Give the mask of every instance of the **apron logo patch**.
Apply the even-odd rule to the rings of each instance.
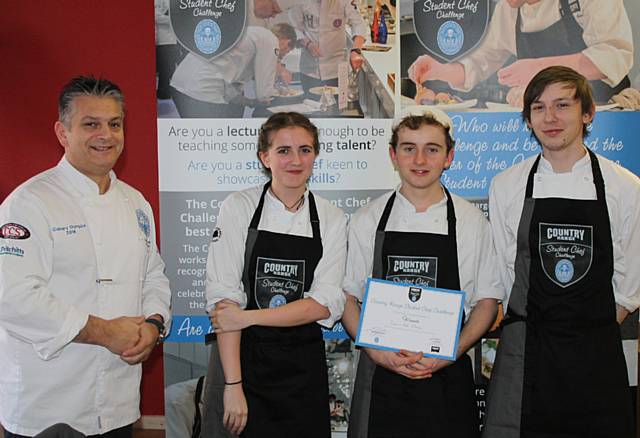
[[[0,227],[0,238],[22,240],[30,238],[30,232],[26,227],[16,223],[6,223]]]
[[[340,28],[342,25],[342,20],[340,19],[335,19],[333,22],[334,29],[335,28]]]
[[[304,290],[305,268],[305,260],[287,260],[258,257],[256,266],[255,291],[255,297],[257,306],[261,309],[278,307],[302,298]]]
[[[286,299],[283,295],[277,294],[272,297],[269,303],[269,308],[276,308],[281,306],[287,303]]]
[[[565,259],[561,259],[556,265],[555,270],[555,275],[558,280],[562,283],[567,283],[573,278],[574,274],[574,270],[573,265],[570,261]]]
[[[408,296],[411,302],[417,302],[421,297],[421,295],[422,289],[415,287],[410,287],[409,289]]]
[[[140,229],[145,235],[148,238],[150,235],[150,222],[148,217],[146,213],[145,213],[140,209],[136,209],[137,222]]]
[[[437,277],[437,267],[438,261],[437,257],[405,256],[394,256],[390,255],[387,259],[387,263],[386,280],[396,282],[414,284],[419,286],[432,287],[436,287]]]
[[[217,242],[221,237],[221,229],[218,227],[216,227],[213,231],[211,241],[213,242]]]
[[[586,276],[591,266],[593,253],[593,226],[539,223],[539,254],[543,270],[546,276],[557,285],[563,288],[573,285]]]

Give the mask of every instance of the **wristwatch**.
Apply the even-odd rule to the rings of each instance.
[[[166,336],[164,323],[161,321],[157,319],[153,318],[148,318],[144,321],[153,325],[158,329],[159,333],[158,340],[157,338],[157,343],[159,343],[163,342]]]
[[[362,50],[359,48],[353,48],[349,51],[354,52],[360,55],[362,54]]]

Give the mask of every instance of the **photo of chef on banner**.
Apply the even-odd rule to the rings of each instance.
[[[521,111],[523,93],[531,78],[538,72],[549,66],[562,65],[574,69],[589,79],[599,109],[640,109],[640,76],[636,74],[636,81],[629,80],[634,63],[634,46],[631,23],[623,0],[602,1],[598,0],[420,0],[413,2],[412,11],[402,9],[403,24],[401,67],[404,78],[402,82],[402,100],[405,105],[417,104],[438,105],[446,110],[487,109],[494,111]],[[404,33],[409,27],[409,21],[413,21],[413,28]]]
[[[392,118],[394,114],[395,74],[398,66],[395,45],[395,5],[382,0],[241,0],[221,2],[186,0],[155,0],[158,79],[158,117],[163,118],[230,118],[267,117],[275,112],[294,111],[313,117]],[[163,46],[172,31],[182,56],[176,56]]]

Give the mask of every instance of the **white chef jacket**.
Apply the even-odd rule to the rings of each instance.
[[[341,61],[346,63],[345,50],[350,48],[347,44],[348,35],[346,25],[350,26],[352,37],[359,36],[366,38],[368,29],[357,8],[348,0],[305,0],[289,11],[290,22],[301,33],[300,38],[305,37],[318,44],[323,55],[319,58],[313,58],[306,49],[302,50],[300,62],[300,72],[308,76],[323,80],[333,79],[338,76],[338,65]]]
[[[210,243],[206,271],[206,287],[207,311],[211,311],[217,301],[227,298],[246,308],[247,298],[242,282],[244,263],[245,242],[251,220],[258,204],[263,188],[259,186],[231,194],[222,204],[217,222],[220,233],[219,239]],[[305,292],[304,297],[313,299],[330,310],[330,317],[317,323],[329,328],[342,317],[345,300],[341,287],[346,255],[346,218],[343,212],[328,201],[314,194],[320,225],[320,230],[323,248],[323,255],[314,271],[314,278],[309,291]],[[305,199],[301,208],[293,213],[286,210],[283,204],[268,191],[266,195],[263,210],[258,229],[278,233],[309,237],[313,235],[309,215],[308,190],[304,195]]]
[[[490,225],[482,212],[470,203],[457,195],[451,194],[456,216],[456,233],[460,287],[465,293],[465,311],[468,318],[471,310],[480,299],[494,298],[500,301],[504,298],[504,291],[501,286],[497,275],[495,254],[493,249]],[[349,225],[348,253],[346,271],[343,286],[345,291],[361,300],[364,296],[366,280],[372,275],[375,239],[377,227],[387,202],[393,192],[389,192],[377,198],[361,208],[352,216]],[[413,204],[399,192],[399,188],[395,190],[396,198],[386,226],[386,231],[431,233],[447,235],[448,231],[446,196],[423,212],[416,212]]]
[[[640,250],[640,180],[628,170],[599,155],[598,160],[604,180],[607,206],[610,219],[614,261],[614,271],[612,280],[615,302],[632,312],[640,306],[640,271],[637,267],[637,260]],[[505,291],[510,295],[515,276],[514,268],[517,246],[517,233],[524,202],[527,179],[537,155],[536,155],[504,171],[493,178],[490,190],[489,206],[491,223],[498,260],[497,265]],[[554,173],[552,165],[542,156],[534,179],[533,198],[545,198],[556,197],[589,200],[597,199],[591,168],[590,158],[587,154],[573,165],[572,171],[567,173]]]
[[[170,85],[184,94],[198,100],[213,103],[225,103],[242,94],[243,84],[255,78],[256,98],[260,100],[269,100],[275,93],[275,79],[277,63],[278,39],[271,31],[261,27],[247,27],[243,35],[237,43],[225,53],[209,61],[191,53],[190,52],[177,67],[171,80]]]
[[[247,11],[246,26],[258,26],[266,28],[270,28],[275,24],[281,22],[287,22],[286,11],[297,4],[301,0],[277,0],[276,2],[282,12],[274,17],[272,18],[260,18],[255,15],[255,11],[254,0],[246,0],[246,7]]]
[[[154,0],[155,22],[155,29],[156,45],[169,45],[176,44],[177,40],[172,28],[169,14],[168,16],[169,6],[169,0]]]
[[[167,325],[170,321],[170,289],[155,242],[155,229],[151,207],[139,192],[120,180],[111,171],[109,191],[100,196],[97,184],[72,167],[64,157],[57,166],[37,175],[17,188],[0,206],[0,224],[15,223],[27,229],[30,235],[27,239],[0,238],[0,422],[14,434],[33,436],[54,423],[66,423],[88,435],[103,433],[133,423],[139,416],[141,365],[130,365],[104,347],[71,342],[85,325],[90,314],[107,319],[118,317],[160,314]]]
[[[505,0],[501,0],[497,4],[484,40],[474,51],[459,60],[465,70],[465,81],[460,90],[469,91],[478,83],[486,79],[504,65],[510,56],[516,55],[516,23],[518,11],[520,11],[522,32],[535,32],[543,30],[560,20],[559,0],[543,0],[535,4],[525,4],[519,8],[512,8]],[[583,39],[588,47],[581,52],[593,62],[604,75],[603,81],[611,86],[617,85],[629,72],[633,65],[633,41],[631,25],[622,0],[580,0],[580,11],[573,12],[577,22],[584,30]]]

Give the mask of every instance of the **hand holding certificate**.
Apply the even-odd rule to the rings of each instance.
[[[369,279],[363,303],[356,345],[385,350],[398,350],[421,351],[427,356],[451,360],[455,360],[462,320],[464,301],[464,292],[415,286],[410,284],[397,283],[376,279]]]

